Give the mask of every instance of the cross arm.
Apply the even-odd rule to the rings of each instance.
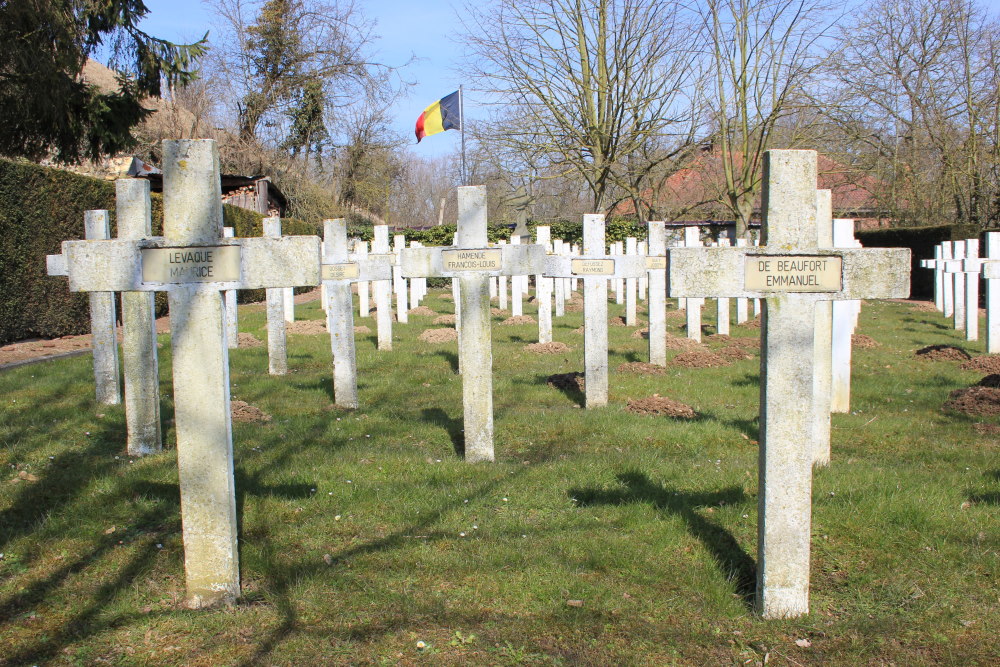
[[[225,290],[318,285],[320,281],[320,239],[313,236],[289,236],[278,238],[258,238],[220,239],[212,246],[168,246],[162,237],[140,240],[67,241],[62,244],[71,291],[168,291],[184,284],[197,284],[209,289]],[[201,270],[201,279],[164,279],[144,280],[144,274],[169,275],[174,257],[170,251],[200,253],[177,259],[192,259],[183,267]]]
[[[324,262],[321,268],[321,274],[322,280],[345,280],[349,282],[362,282],[384,280],[391,280],[393,262],[388,261],[384,255],[351,255],[348,262],[339,263],[335,262],[328,263]]]
[[[492,276],[528,275],[540,273],[544,265],[546,255],[544,245],[507,245],[489,248],[423,247],[402,249],[400,253],[400,264],[403,278],[424,277],[456,277],[473,274]]]
[[[763,298],[786,292],[815,293],[820,300],[903,298],[910,294],[910,250],[905,248],[873,249],[866,248],[826,249],[802,253],[769,251],[765,248],[670,248],[668,252],[668,283],[670,297],[732,297]],[[749,278],[766,279],[767,275],[792,276],[791,283],[802,287],[772,289],[746,286]],[[840,264],[838,277],[836,273],[838,257]]]
[[[567,256],[551,255],[545,257],[545,271],[543,276],[557,278],[591,277],[600,278],[640,278],[646,276],[647,266],[646,257],[637,255],[577,256]]]

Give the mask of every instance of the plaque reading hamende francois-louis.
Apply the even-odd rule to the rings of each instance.
[[[142,248],[142,281],[148,283],[189,283],[212,282],[235,282],[240,280],[241,250],[239,246],[206,247]]]
[[[802,256],[748,255],[745,259],[745,290],[762,292],[837,292],[843,290],[842,267],[842,258],[838,256]]]
[[[443,270],[448,272],[459,271],[499,271],[502,267],[502,253],[499,248],[491,249],[474,249],[446,250],[441,252]]]

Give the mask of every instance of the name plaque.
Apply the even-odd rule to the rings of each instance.
[[[445,250],[441,252],[443,270],[448,272],[461,271],[498,271],[502,269],[502,251],[496,247],[492,249],[477,249]]]
[[[615,261],[610,259],[575,259],[571,261],[571,271],[574,275],[607,276],[612,276],[615,272]]]
[[[202,247],[148,248],[141,250],[142,281],[150,283],[236,282],[240,280],[241,250],[239,246]]]
[[[321,265],[321,276],[322,280],[340,280],[357,279],[359,276],[359,268],[357,263],[344,263],[342,264],[325,264]]]
[[[842,261],[840,256],[751,256],[745,257],[745,289],[752,291],[769,292],[837,292],[843,290]]]
[[[646,270],[665,270],[667,267],[665,256],[647,256],[645,260]]]

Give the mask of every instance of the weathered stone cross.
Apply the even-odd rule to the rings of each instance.
[[[71,291],[122,292],[168,291],[171,322],[176,432],[188,606],[195,608],[234,601],[240,594],[227,342],[223,290],[315,285],[319,283],[319,237],[250,238],[223,239],[219,157],[213,140],[164,141],[164,237],[137,240],[71,241],[62,244]]]
[[[494,460],[493,427],[491,320],[488,277],[538,274],[544,263],[545,249],[540,245],[511,245],[488,248],[486,187],[482,186],[466,186],[457,188],[458,228],[455,247],[408,248],[401,251],[402,276],[406,278],[433,277],[451,277],[459,286],[459,297],[455,311],[460,312],[459,327],[459,344],[460,366],[463,378],[464,447],[466,461],[473,462]]]
[[[765,618],[795,617],[808,612],[813,442],[815,415],[814,380],[817,303],[832,300],[906,297],[909,292],[909,249],[820,249],[817,225],[816,158],[815,151],[773,150],[766,154],[764,165],[764,236],[760,248],[674,248],[669,250],[669,287],[671,297],[744,297],[765,299],[762,328],[757,608]]]

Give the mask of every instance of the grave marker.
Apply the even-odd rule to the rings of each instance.
[[[233,465],[228,360],[223,299],[219,291],[319,284],[319,238],[313,237],[222,239],[222,211],[218,153],[212,140],[163,141],[164,237],[141,240],[67,241],[63,245],[71,291],[168,291],[170,312],[177,451],[188,606],[196,608],[234,601],[240,595]]]
[[[669,288],[672,296],[705,297],[721,296],[759,298],[765,302],[762,327],[757,610],[766,618],[794,617],[808,613],[809,561],[813,443],[816,302],[829,300],[906,297],[909,290],[909,249],[820,249],[817,225],[816,158],[815,151],[773,150],[766,153],[764,165],[764,237],[760,248],[670,249]]]
[[[553,280],[540,273],[535,275],[537,309],[539,330],[539,343],[549,343],[553,341],[552,322],[552,302]],[[550,246],[550,226],[536,226],[536,244],[542,246],[548,253]]]
[[[833,301],[832,366],[831,412],[846,413],[850,411],[850,397],[852,336],[857,325],[861,304],[859,300]],[[860,248],[861,244],[854,239],[854,219],[833,219],[833,243],[835,248]]]
[[[287,337],[286,324],[287,288],[268,288],[266,292],[267,326],[269,374],[274,375],[284,375],[288,373],[287,362]],[[272,217],[263,219],[263,236],[270,238],[281,238],[281,219],[277,217]]]
[[[121,395],[115,295],[112,291],[89,293],[91,320],[93,363],[97,401],[102,404],[120,404]],[[110,238],[109,214],[107,210],[91,210],[85,212],[85,232],[87,240],[106,240]]]
[[[226,290],[224,294],[226,318],[226,322],[227,344],[230,349],[234,349],[238,348],[238,317],[237,290]],[[223,227],[223,234],[224,238],[234,238],[234,227]]]
[[[653,221],[647,223],[648,255],[645,260],[648,277],[648,309],[649,363],[661,366],[666,366],[666,246],[665,223]]]
[[[405,239],[403,235],[394,235],[393,244],[393,253],[394,257],[393,261],[392,272],[393,286],[397,304],[397,321],[401,323],[408,323],[408,291],[406,281],[402,276],[398,260],[402,250],[405,246]]]
[[[625,320],[626,326],[632,327],[636,326],[637,314],[637,300],[638,278],[627,278],[625,281],[625,287],[626,313]],[[629,256],[638,256],[637,239],[634,237],[627,237],[625,243],[625,254]]]

